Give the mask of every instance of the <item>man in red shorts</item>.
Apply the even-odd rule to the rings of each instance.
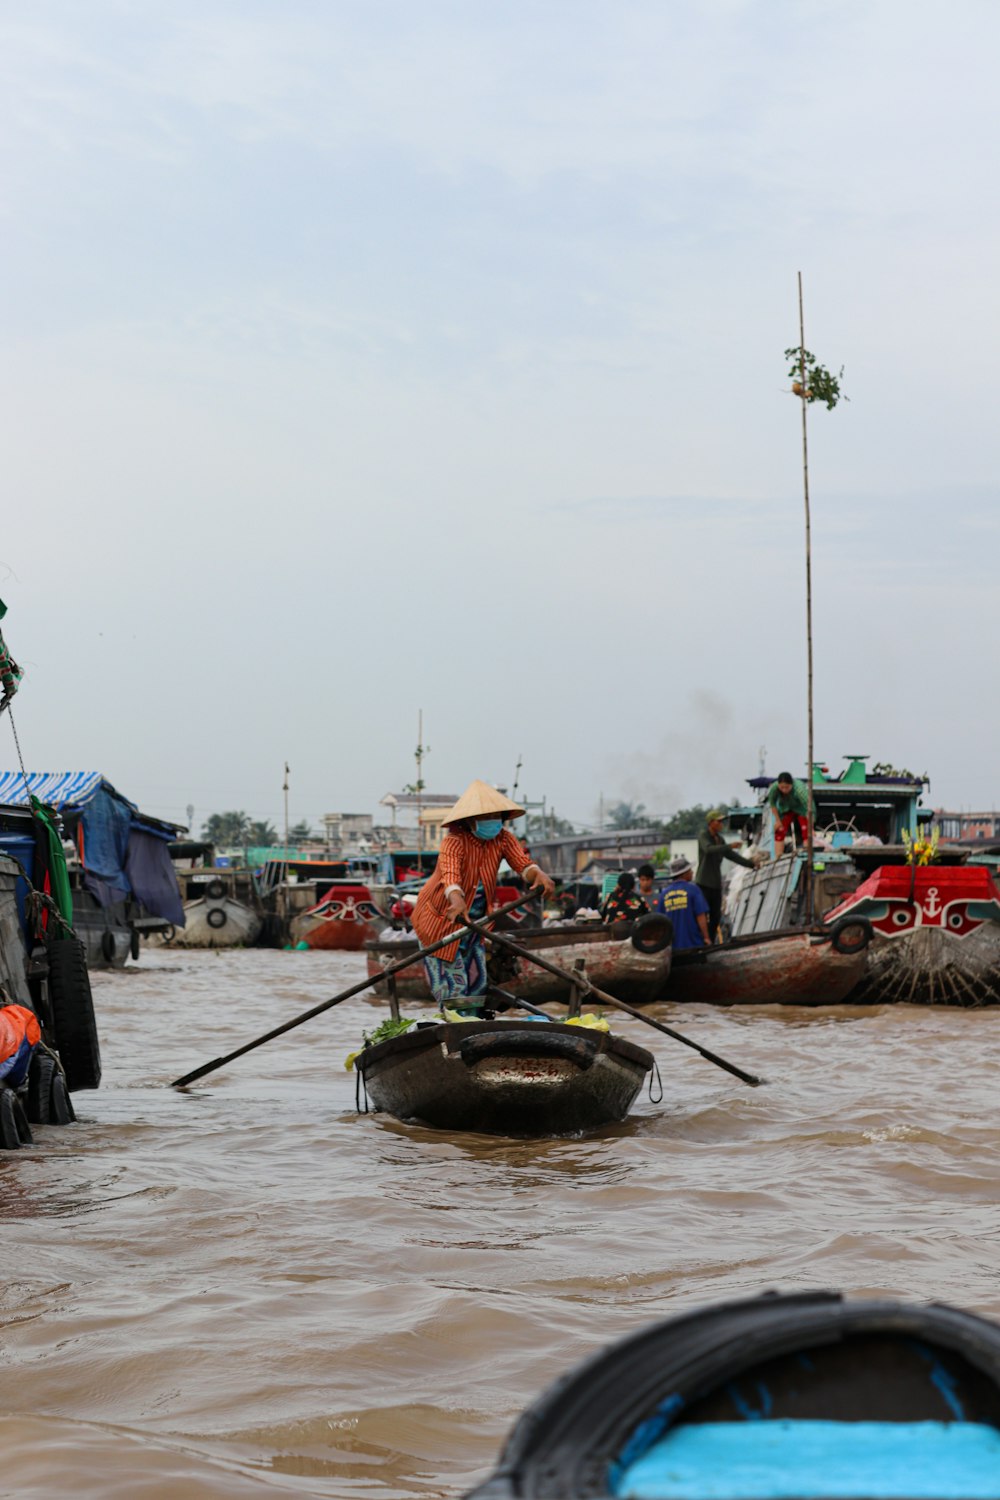
[[[808,790],[805,783],[792,777],[791,773],[783,770],[769,789],[767,801],[772,810],[774,820],[775,858],[783,856],[785,843],[793,821],[796,825],[800,841],[803,846],[808,842]]]

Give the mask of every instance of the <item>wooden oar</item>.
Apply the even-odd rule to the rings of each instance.
[[[500,945],[573,985],[577,986],[603,1003],[612,1005],[698,1052],[704,1058],[754,1087],[762,1085],[766,1080],[745,1071],[673,1029],[632,1007],[593,985],[588,979],[585,972],[570,973],[514,941],[505,934],[493,932],[471,919],[468,925],[478,931],[492,943]]]
[[[235,1059],[294,1029],[323,1012],[362,992],[382,979],[400,972],[426,956],[448,946],[460,938],[468,928],[475,927],[477,931],[490,931],[470,921],[464,923],[439,941],[408,955],[335,996],[318,1004],[278,1027],[222,1057],[215,1059],[172,1082],[171,1087],[182,1088]],[[491,921],[524,905],[537,894],[533,888],[519,898],[496,909],[487,919]]]

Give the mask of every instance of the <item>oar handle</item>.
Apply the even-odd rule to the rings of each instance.
[[[470,928],[489,932],[471,920],[434,943],[406,956],[334,997],[320,1003],[267,1033],[235,1050],[200,1067],[172,1082],[171,1087],[184,1087],[241,1056],[294,1029],[334,1006],[359,994],[381,980],[399,972],[425,957],[455,942]],[[537,895],[533,886],[519,898],[500,907],[490,914],[488,920],[492,921],[524,905]]]
[[[519,944],[503,934],[492,932],[473,920],[468,924],[495,944],[499,944],[572,985],[577,985],[603,1003],[610,1004],[697,1052],[703,1057],[753,1087],[759,1086],[766,1081],[742,1069],[671,1028],[593,985],[584,974],[572,974]]]

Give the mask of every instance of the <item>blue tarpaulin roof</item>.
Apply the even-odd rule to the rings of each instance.
[[[28,806],[28,792],[44,804],[66,814],[79,814],[79,828],[73,838],[79,847],[84,884],[105,908],[134,894],[150,912],[180,926],[184,923],[183,908],[167,846],[181,825],[170,824],[140,814],[136,806],[115,789],[99,772],[28,772],[26,781],[20,771],[0,772],[0,806]]]
[[[31,794],[47,805],[61,809],[67,806],[83,806],[93,798],[104,782],[103,776],[97,772],[29,772],[27,778]],[[13,805],[27,805],[28,799],[24,778],[20,771],[0,772],[0,804]]]

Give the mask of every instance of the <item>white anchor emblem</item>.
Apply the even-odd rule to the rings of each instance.
[[[943,908],[939,899],[939,892],[937,887],[933,887],[928,890],[926,901],[923,904],[924,910],[927,915],[932,918],[937,916]]]

